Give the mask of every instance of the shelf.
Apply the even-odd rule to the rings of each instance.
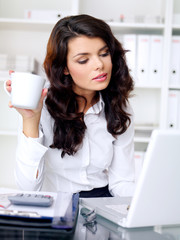
[[[173,30],[180,30],[180,24],[173,24],[172,27]]]
[[[37,20],[22,19],[10,18],[0,18],[0,29],[10,29],[17,30],[15,29],[29,30],[39,30],[43,31],[44,30],[48,31],[51,30],[56,23],[56,21],[47,21],[41,20],[43,21]]]
[[[180,85],[179,84],[177,85],[173,85],[169,86],[169,89],[173,89],[180,90]]]
[[[156,29],[163,30],[165,26],[164,24],[154,23],[136,23],[132,22],[134,23],[117,22],[112,22],[108,21],[110,22],[107,21],[107,22],[110,26],[111,27],[114,29],[119,28],[129,28],[133,29],[131,28],[138,29]]]
[[[134,142],[143,143],[149,143],[151,136],[153,130],[157,128],[158,128],[158,126],[152,125],[145,125],[141,126],[135,126],[135,133]]]
[[[3,136],[17,136],[18,135],[17,131],[8,131],[0,130],[0,137]]]
[[[139,89],[143,88],[141,89],[161,89],[161,86],[159,85],[151,85],[143,84],[139,84],[135,82],[135,88]]]
[[[134,140],[134,142],[139,143],[149,143],[150,139],[150,137],[136,137],[135,135]]]
[[[26,29],[25,27],[28,27],[28,30],[38,30],[36,29],[47,30],[52,29],[52,28],[56,23],[58,21],[53,21],[37,20],[33,20],[17,18],[0,18],[0,28],[9,29],[19,28]],[[107,21],[107,22],[111,28],[115,30],[118,29],[142,29],[146,30],[148,29],[163,30],[165,25],[163,24],[154,24],[146,23],[129,23],[113,22]]]
[[[160,127],[157,125],[135,125],[135,132],[136,130],[141,131],[152,131]]]

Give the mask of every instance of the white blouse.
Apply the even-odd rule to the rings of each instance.
[[[39,132],[39,138],[34,138],[26,137],[20,129],[18,140],[18,143],[16,155],[16,165],[15,174],[17,183],[20,188],[24,190],[41,191],[62,191],[75,193],[81,191],[86,191],[108,185],[110,191],[113,196],[132,196],[135,188],[134,179],[135,174],[134,165],[134,144],[133,140],[134,136],[133,117],[131,117],[131,124],[125,133],[115,138],[107,131],[107,123],[105,117],[103,101],[101,97],[99,101],[85,113],[84,120],[87,127],[82,145],[75,155],[72,156],[66,155],[61,159],[61,150],[56,149],[52,149],[49,147],[52,143],[53,139],[53,121],[44,104],[41,117]],[[132,114],[132,109],[129,107],[128,111]],[[37,170],[39,171],[38,178],[36,178]]]

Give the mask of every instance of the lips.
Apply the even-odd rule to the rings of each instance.
[[[102,73],[104,74],[100,74],[94,78],[92,79],[99,82],[104,81],[107,79],[107,73]]]

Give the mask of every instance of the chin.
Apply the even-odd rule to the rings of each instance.
[[[104,83],[101,85],[101,84],[97,87],[97,91],[103,90],[107,88],[109,84],[109,82],[107,83],[108,82]]]

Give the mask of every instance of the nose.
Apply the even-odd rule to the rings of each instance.
[[[104,64],[102,60],[99,56],[96,56],[94,59],[94,66],[95,70],[103,69]]]

